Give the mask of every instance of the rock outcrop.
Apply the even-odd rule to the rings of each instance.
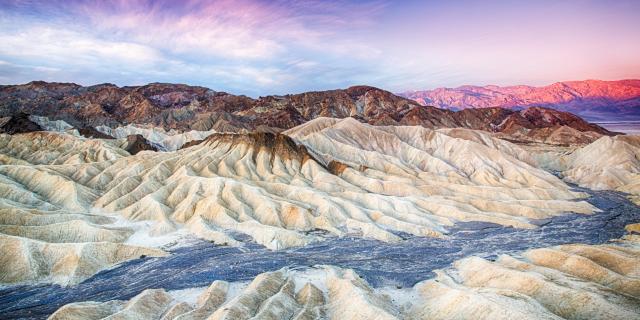
[[[72,134],[73,127],[64,121],[62,120],[58,120],[50,121],[47,117],[43,117],[31,115],[32,116],[28,116],[29,120],[35,123],[44,131],[70,132]],[[32,130],[35,131],[41,131],[39,130]]]
[[[12,134],[25,133],[37,131],[43,131],[43,128],[39,125],[31,120],[27,114],[23,113],[17,113],[15,115],[3,118],[0,118],[0,133]]]
[[[125,150],[132,155],[134,155],[142,151],[158,151],[158,148],[153,145],[146,140],[142,135],[137,134],[133,135],[130,135],[123,139],[124,144],[120,147]]]
[[[88,138],[99,139],[114,139],[116,138],[108,134],[102,132],[92,127],[87,126],[82,128],[78,129],[78,133],[83,136]]]

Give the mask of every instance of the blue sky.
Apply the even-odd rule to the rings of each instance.
[[[0,83],[12,84],[38,80],[73,82],[86,85],[108,82],[120,85],[133,85],[151,82],[175,82],[206,86],[216,90],[255,96],[340,88],[358,84],[373,85],[393,91],[459,86],[465,84],[519,84],[542,85],[564,80],[640,78],[640,1],[375,1],[255,1],[251,0],[205,1],[196,0],[178,1],[48,1],[8,0],[0,3]]]

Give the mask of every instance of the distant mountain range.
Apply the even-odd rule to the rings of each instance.
[[[428,128],[452,128],[459,127],[499,133],[519,141],[541,141],[557,143],[589,143],[602,134],[608,135],[612,133],[596,125],[591,124],[572,114],[545,108],[531,108],[520,111],[501,108],[468,109],[456,112],[429,106],[423,106],[412,100],[401,97],[387,91],[368,86],[356,86],[345,89],[309,92],[289,95],[254,98],[215,91],[207,88],[177,84],[154,83],[142,86],[119,87],[112,84],[103,84],[86,87],[71,83],[52,83],[36,81],[21,85],[0,86],[0,117],[12,117],[22,113],[29,115],[44,116],[52,120],[63,120],[80,130],[102,126],[117,127],[132,124],[166,129],[229,132],[247,132],[251,131],[278,132],[294,127],[320,117],[340,118],[353,117],[361,122],[376,125],[399,125],[420,126]],[[8,123],[4,131],[11,132],[11,123],[19,123],[19,119]]]
[[[551,85],[541,87],[523,86],[525,85],[503,87],[491,85],[485,86],[472,86],[468,85],[455,88],[438,88],[433,90],[409,91],[399,94],[405,97],[416,101],[420,104],[455,110],[470,108],[479,108],[498,107],[514,109],[520,109],[533,106],[547,107],[576,114],[590,121],[617,120],[640,120],[640,80],[624,80],[614,81],[587,80],[581,81],[558,82]]]

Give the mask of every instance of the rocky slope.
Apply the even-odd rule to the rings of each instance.
[[[37,165],[46,164],[51,165],[76,164],[111,161],[128,156],[130,155],[120,147],[125,141],[109,141],[94,139],[85,139],[67,134],[52,132],[33,132],[24,134],[12,135],[0,134],[0,163],[4,165]]]
[[[28,114],[23,113],[18,113],[11,116],[0,118],[0,133],[12,134],[32,132],[35,131],[43,131],[43,128],[38,124],[30,119]]]
[[[96,128],[89,126],[75,128],[63,120],[51,120],[47,117],[22,114],[16,117],[27,119],[21,121],[31,121],[31,124],[21,126],[21,131],[27,132],[38,131],[43,131],[62,132],[77,136],[82,136],[87,138],[102,139],[119,139],[124,141],[120,146],[130,153],[135,154],[141,150],[164,151],[174,151],[194,140],[200,141],[215,132],[214,130],[206,131],[198,131],[194,130],[183,132],[179,132],[175,130],[166,131],[161,128],[152,127],[148,128],[135,125],[120,126],[115,128],[111,128],[103,125]],[[12,117],[8,117],[3,120],[8,123],[7,128],[13,126],[9,121]]]
[[[191,130],[183,132],[179,132],[176,130],[165,131],[164,129],[155,127],[147,128],[135,125],[129,124],[130,125],[113,128],[106,126],[97,126],[96,131],[110,137],[121,138],[125,138],[131,135],[140,135],[152,144],[166,151],[175,151],[191,141],[204,139],[215,132],[214,130],[204,131]]]
[[[553,170],[561,172],[564,180],[588,188],[598,190],[615,190],[631,194],[631,200],[640,204],[640,136],[631,135],[628,136],[603,137],[590,144],[563,154],[552,151],[535,156],[539,164]]]
[[[551,85],[542,87],[520,86],[501,87],[497,86],[463,86],[455,88],[440,88],[431,90],[403,92],[402,96],[415,100],[421,104],[456,110],[468,108],[489,108],[493,107],[512,108],[524,108],[534,106],[548,107],[570,112],[592,120],[616,119],[621,120],[640,119],[640,80],[601,81],[597,80],[559,82]]]
[[[375,289],[351,270],[328,266],[305,270],[280,270],[261,274],[248,284],[215,281],[207,288],[196,288],[197,298],[188,298],[184,290],[169,292],[162,289],[148,289],[128,301],[82,302],[65,305],[52,315],[49,319],[129,319],[134,318],[157,319],[445,319],[634,319],[640,316],[640,235],[630,234],[617,241],[602,245],[567,245],[529,250],[517,257],[502,254],[494,262],[473,256],[456,262],[452,269],[437,270],[435,278],[421,282],[409,289],[387,288]],[[635,230],[639,227],[631,225],[627,230]]]
[[[197,132],[246,132],[250,131],[277,132],[294,127],[319,117],[345,118],[353,117],[362,122],[377,125],[417,125],[429,128],[460,127],[501,133],[507,138],[522,141],[551,141],[567,137],[571,141],[592,142],[596,136],[612,134],[599,126],[592,125],[573,115],[548,109],[538,108],[522,112],[496,108],[478,110],[472,109],[456,112],[425,106],[383,90],[366,86],[356,86],[341,90],[322,91],[280,96],[269,96],[256,99],[219,92],[205,88],[174,84],[152,84],[136,87],[119,87],[108,84],[85,87],[73,84],[59,83],[32,82],[27,84],[0,87],[0,115],[9,116],[21,112],[47,117],[52,120],[63,120],[80,129],[86,126],[99,127],[102,132],[116,136],[123,132],[130,134],[142,134],[148,139],[155,135],[160,140],[171,129],[196,132],[192,140],[198,140],[204,138]],[[169,138],[170,150],[177,150],[176,142],[183,138]],[[155,132],[142,133],[150,130],[166,130]]]
[[[129,135],[125,138],[123,140],[124,143],[120,147],[125,150],[132,155],[135,155],[142,151],[158,151],[158,148],[154,146],[141,135],[137,134],[133,135]]]
[[[94,191],[60,176],[55,170],[91,163],[107,165],[130,154],[118,147],[118,141],[86,140],[72,135],[49,132],[34,132],[25,134],[10,135],[0,134],[0,213],[0,282],[7,283],[34,281],[54,282],[65,285],[77,283],[87,278],[100,270],[124,261],[142,256],[157,256],[165,254],[160,250],[132,245],[123,243],[135,232],[132,228],[114,226],[116,218],[90,212],[88,204],[97,196]],[[75,174],[83,175],[81,170]]]
[[[640,237],[631,233],[615,243],[594,246],[578,244],[528,250],[518,258],[502,254],[494,262],[472,256],[454,263],[454,272],[439,271],[434,279],[415,285],[420,297],[413,309],[415,319],[448,319],[452,318],[497,319],[616,319],[637,318],[640,313],[640,284],[638,278],[639,247]]]
[[[458,221],[482,221],[520,228],[536,228],[530,220],[553,217],[567,212],[590,213],[595,209],[589,203],[574,200],[585,197],[551,174],[532,166],[534,160],[519,147],[483,132],[464,129],[431,130],[422,127],[372,126],[353,119],[318,118],[285,133],[213,134],[197,145],[177,151],[160,153],[145,151],[132,155],[124,149],[125,140],[88,139],[65,133],[43,132],[1,136],[0,143],[0,209],[4,220],[0,225],[3,267],[2,282],[53,281],[64,284],[74,283],[113,263],[146,255],[160,255],[162,251],[138,247],[173,235],[186,233],[223,245],[242,245],[234,235],[239,231],[270,250],[298,246],[322,240],[317,231],[336,236],[350,235],[390,242],[401,242],[398,231],[423,237],[446,237],[448,227]],[[96,265],[85,265],[86,256],[68,256],[67,252],[77,252],[79,243],[90,246]],[[29,273],[34,257],[44,267],[34,274]],[[117,260],[109,260],[114,250],[118,251]]]

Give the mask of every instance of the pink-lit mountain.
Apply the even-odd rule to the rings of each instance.
[[[491,85],[485,86],[472,86],[468,85],[455,88],[439,88],[432,90],[403,92],[402,96],[415,100],[421,104],[456,110],[460,109],[498,107],[519,109],[534,106],[548,107],[577,114],[589,120],[640,120],[640,80],[630,80],[608,81],[594,80],[559,82],[546,86],[541,87],[523,86],[525,85],[503,87]]]

